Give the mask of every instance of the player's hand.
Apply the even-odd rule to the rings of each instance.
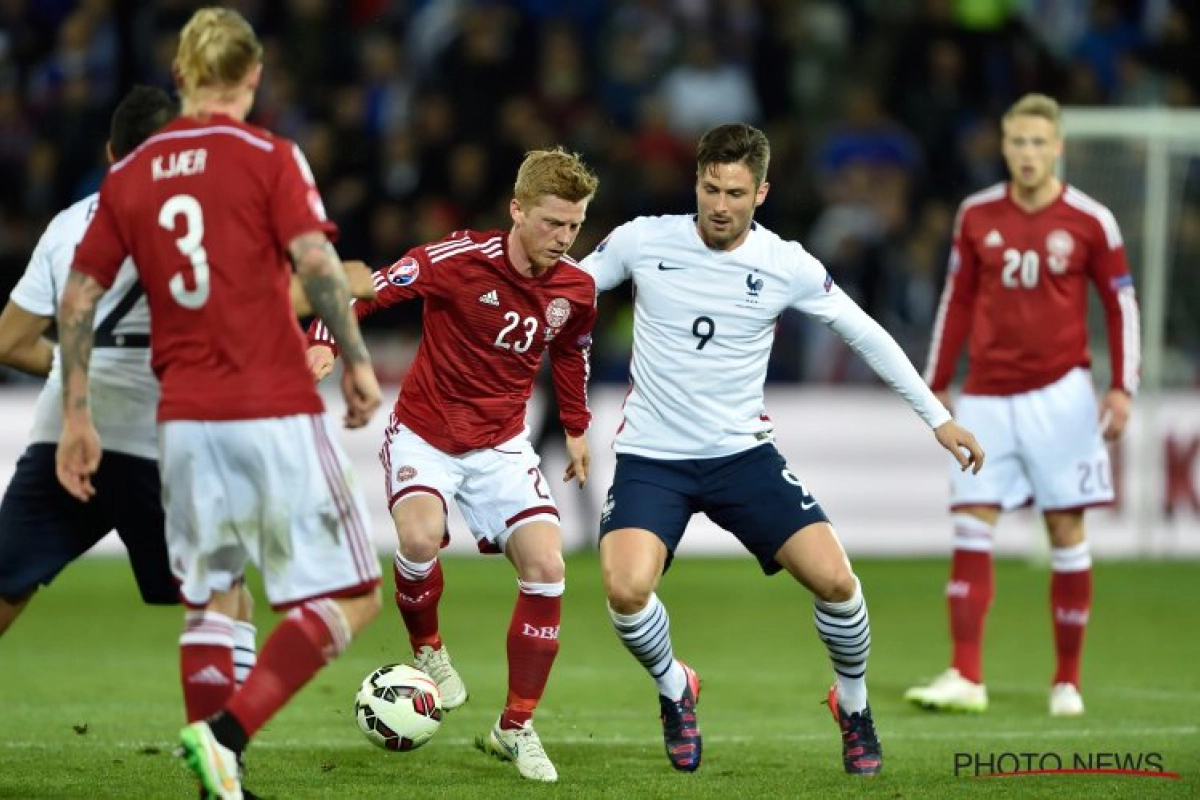
[[[1105,394],[1101,401],[1099,412],[1101,432],[1105,440],[1114,441],[1120,437],[1127,425],[1130,414],[1131,398],[1129,394],[1119,389],[1110,389]]]
[[[81,501],[86,502],[96,494],[91,478],[97,470],[101,459],[101,445],[98,433],[90,421],[83,423],[65,421],[56,452],[56,473],[59,481],[69,494]]]
[[[590,456],[586,435],[575,436],[566,435],[566,448],[570,461],[565,471],[563,481],[568,482],[574,477],[581,488],[586,484],[590,462]]]
[[[984,452],[973,434],[954,420],[950,420],[935,429],[934,432],[938,442],[956,458],[963,472],[972,467],[972,473],[977,475],[983,465],[984,459]]]
[[[342,381],[342,389],[347,408],[344,420],[345,427],[352,429],[365,426],[382,403],[381,391],[372,367],[369,361],[352,365],[347,364],[343,370]]]
[[[350,296],[356,299],[364,299],[371,300],[376,298],[376,291],[373,278],[373,272],[367,264],[361,261],[344,261],[343,265],[348,280]]]
[[[953,415],[953,410],[951,396],[949,391],[940,391],[934,393],[937,400]]]
[[[308,347],[306,355],[306,363],[315,382],[319,382],[331,373],[336,360],[332,348],[325,345],[319,344]]]

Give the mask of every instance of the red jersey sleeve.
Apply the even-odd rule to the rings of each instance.
[[[591,421],[586,392],[589,373],[589,360],[592,341],[592,331],[596,317],[596,310],[594,302],[578,315],[578,321],[551,343],[550,350],[552,377],[560,411],[560,420],[566,432],[572,436],[580,436],[585,432]]]
[[[113,187],[107,178],[100,193],[96,211],[81,242],[75,252],[72,268],[91,277],[107,289],[111,286],[129,251],[123,238],[112,205]]]
[[[1087,265],[1090,279],[1097,290],[1104,309],[1111,367],[1111,387],[1135,395],[1140,379],[1140,333],[1139,312],[1132,275],[1129,269],[1119,227],[1113,215],[1106,209],[1097,220],[1097,238]]]
[[[973,244],[968,235],[968,222],[966,210],[960,207],[955,226],[947,276],[935,321],[924,378],[934,392],[945,391],[953,378],[961,351],[969,336],[976,293],[978,288],[979,267]]]
[[[270,218],[277,241],[285,252],[291,241],[302,234],[321,230],[331,241],[337,238],[337,227],[328,218],[309,165],[298,146],[285,140],[284,146],[278,148],[280,163],[275,190],[271,194]]]
[[[394,263],[373,273],[373,283],[376,295],[373,300],[353,299],[352,305],[357,318],[361,320],[378,310],[415,298],[437,293],[436,271],[432,269],[424,245],[411,250]],[[309,345],[324,344],[336,348],[336,343],[323,321],[315,318],[308,330]]]

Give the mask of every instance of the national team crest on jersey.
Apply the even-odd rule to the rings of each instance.
[[[1056,274],[1061,274],[1066,271],[1069,258],[1075,248],[1075,242],[1070,233],[1061,229],[1056,229],[1047,234],[1046,247],[1049,256],[1048,265],[1051,271]]]
[[[417,469],[409,465],[403,465],[397,469],[396,478],[398,482],[405,482],[410,481],[416,477],[417,473]]]
[[[391,266],[387,272],[387,279],[393,285],[402,287],[407,286],[415,282],[419,276],[420,270],[419,262],[414,257],[404,257]]]
[[[552,328],[556,329],[562,327],[567,321],[570,315],[570,303],[564,298],[554,298],[547,306],[545,312],[546,323]]]
[[[764,280],[761,278],[756,278],[754,273],[749,273],[746,278],[747,294],[751,297],[758,297],[764,285]]]

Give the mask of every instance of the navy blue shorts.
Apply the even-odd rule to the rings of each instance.
[[[821,507],[790,470],[776,447],[769,443],[729,456],[709,459],[663,460],[618,453],[614,479],[602,512],[600,536],[617,529],[632,528],[648,529],[660,538],[668,550],[668,566],[693,514],[704,513],[716,524],[733,534],[755,558],[768,576],[782,569],[774,556],[794,533],[812,523],[829,521]]]
[[[167,552],[158,466],[157,461],[105,450],[93,482],[97,494],[86,504],[67,494],[55,476],[55,444],[37,443],[29,445],[17,464],[16,470],[0,504],[0,596],[13,600],[24,597],[41,585],[48,585],[57,574],[115,529],[126,546],[142,599],[149,604],[178,604],[179,586],[171,574]]]

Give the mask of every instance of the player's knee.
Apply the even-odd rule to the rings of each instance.
[[[653,582],[637,580],[634,576],[627,573],[618,573],[611,571],[606,571],[604,577],[605,590],[609,607],[618,614],[627,615],[634,614],[645,608],[653,592]]]
[[[560,551],[556,549],[548,549],[542,552],[523,555],[519,578],[525,582],[548,584],[562,582],[565,578],[565,564]]]
[[[836,565],[834,568],[814,581],[812,588],[813,593],[818,599],[828,602],[844,602],[853,598],[858,588],[858,581],[849,565]]]
[[[409,518],[403,522],[398,522],[396,528],[401,554],[408,560],[419,563],[430,561],[437,557],[441,546],[445,529],[444,519],[421,516]]]

